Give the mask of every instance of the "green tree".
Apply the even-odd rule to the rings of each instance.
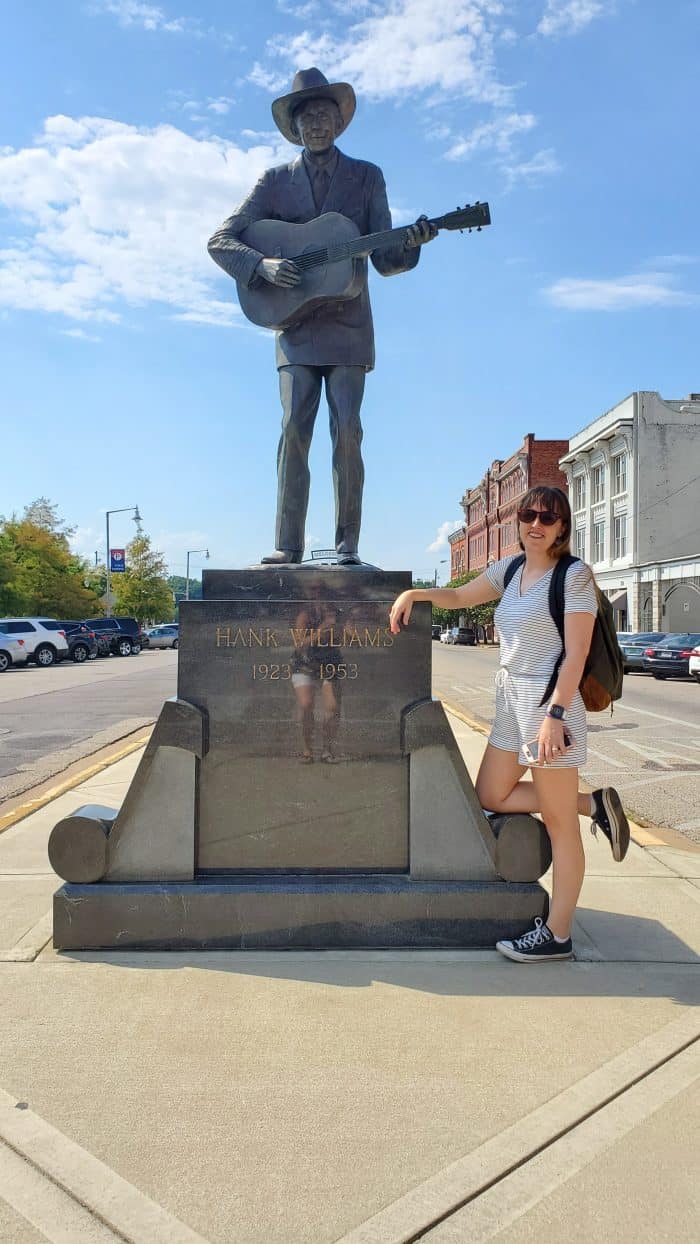
[[[443,627],[459,625],[459,615],[464,615],[470,624],[487,626],[492,624],[495,608],[498,602],[492,601],[465,609],[449,610],[433,607],[432,614],[433,622],[440,623]],[[482,571],[470,571],[470,572],[457,576],[448,583],[447,587],[453,589],[468,583],[479,575]]]
[[[126,549],[126,570],[122,573],[111,576],[111,588],[114,600],[113,609],[115,613],[134,617],[143,625],[148,623],[171,620],[174,615],[172,593],[167,580],[167,569],[162,553],[152,550],[150,539],[146,534],[138,534]]]
[[[0,520],[0,611],[67,618],[82,618],[102,611],[98,594],[90,584],[87,562],[71,551],[68,541],[74,529],[67,527],[58,516],[56,507],[45,498],[40,498],[26,508],[21,519],[14,517]]]
[[[178,604],[180,600],[184,600],[186,596],[186,580],[185,576],[175,575],[169,575],[167,581],[168,585],[175,597]],[[202,600],[202,581],[191,577],[189,583],[189,599]]]

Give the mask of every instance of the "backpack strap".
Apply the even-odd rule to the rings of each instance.
[[[504,584],[503,591],[504,595],[509,584],[517,571],[525,562],[525,554],[520,554],[513,558],[506,569],[504,575]]]
[[[579,559],[569,554],[564,554],[557,561],[550,582],[548,598],[550,614],[557,628],[562,646],[562,650],[556,662],[539,706],[544,705],[551,697],[555,687],[560,667],[565,656],[565,635],[564,628],[565,606],[565,585],[566,575],[570,566]]]

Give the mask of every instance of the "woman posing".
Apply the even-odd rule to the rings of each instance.
[[[519,541],[526,558],[504,588],[505,575],[514,557],[504,558],[468,584],[455,589],[413,589],[399,595],[390,612],[390,627],[395,634],[408,623],[415,601],[430,601],[443,609],[466,609],[501,597],[495,616],[501,647],[500,667],[496,679],[496,715],[475,786],[482,807],[497,814],[540,813],[551,841],[553,862],[552,898],[546,925],[540,920],[518,939],[498,941],[497,950],[520,963],[572,957],[571,924],[584,876],[585,861],[577,817],[591,815],[594,834],[599,826],[609,841],[616,861],[624,858],[629,842],[629,827],[617,792],[612,788],[596,790],[591,795],[579,792],[578,770],[586,761],[586,711],[578,688],[589,649],[597,608],[595,585],[591,569],[579,560],[568,567],[565,582],[564,656],[551,697],[544,705],[540,704],[563,645],[549,610],[549,584],[557,558],[570,552],[571,512],[565,492],[541,485],[527,492],[518,511]],[[521,781],[526,768],[531,767],[533,781]]]

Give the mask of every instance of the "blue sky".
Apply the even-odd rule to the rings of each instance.
[[[361,553],[384,568],[445,573],[446,534],[461,518],[459,500],[492,460],[514,452],[525,433],[566,438],[634,389],[656,389],[669,398],[700,390],[697,73],[700,0],[341,0],[259,0],[255,5],[209,0],[36,0],[20,6],[4,0],[0,52],[0,347],[2,423],[0,512],[7,514],[46,494],[77,529],[75,545],[88,556],[104,549],[104,510],[138,503],[147,531],[175,573],[184,573],[186,551],[209,546],[212,566],[244,566],[273,548],[279,408],[272,336],[250,326],[237,308],[234,284],[207,258],[206,239],[264,170],[295,154],[273,127],[269,103],[289,89],[295,69],[317,64],[330,79],[354,83],[358,113],[338,144],[349,154],[377,162],[384,170],[396,224],[487,198],[494,224],[479,235],[442,234],[424,250],[416,272],[388,279],[371,274],[378,358],[364,400],[366,483]],[[321,408],[313,448],[307,547],[331,547],[333,528],[328,421]],[[127,514],[113,518],[112,544],[124,545],[134,531]]]

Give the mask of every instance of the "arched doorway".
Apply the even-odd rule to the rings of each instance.
[[[671,585],[664,598],[663,629],[674,633],[689,632],[700,632],[700,588],[690,581]]]

